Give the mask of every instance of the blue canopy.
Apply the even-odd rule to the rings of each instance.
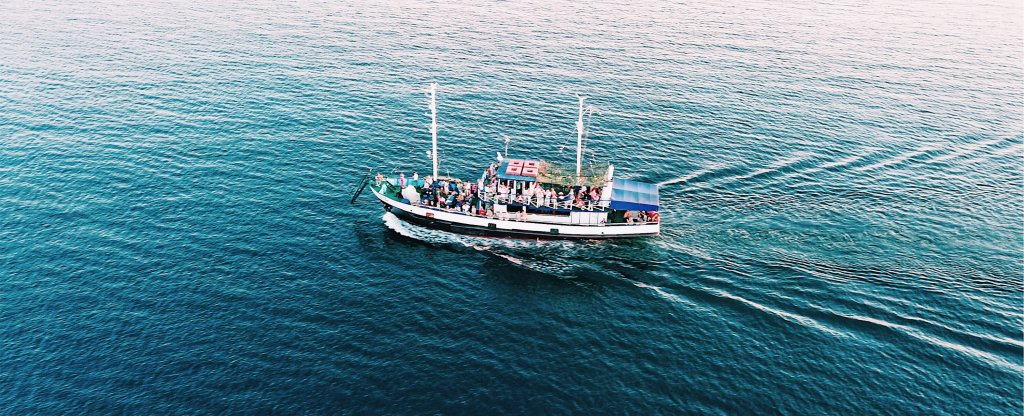
[[[618,210],[658,211],[659,201],[659,192],[658,185],[647,183],[617,178],[613,180],[610,208]]]

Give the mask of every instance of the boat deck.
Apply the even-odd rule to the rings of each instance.
[[[376,188],[374,192],[397,203],[412,205],[429,212],[442,212],[448,214],[477,218],[487,218],[527,223],[558,225],[607,226],[626,226],[652,224],[658,224],[657,221],[643,221],[638,219],[631,222],[624,218],[621,212],[603,208],[588,209],[580,209],[573,207],[569,201],[556,205],[546,206],[514,202],[497,203],[505,210],[493,212],[489,215],[481,214],[476,210],[463,211],[458,209],[432,206],[409,200],[403,197],[395,179],[387,179]],[[582,223],[573,220],[574,214],[595,214],[604,216],[604,220]],[[421,192],[424,182],[423,180],[416,181],[408,180],[405,185],[411,185],[417,188],[417,192]],[[518,217],[518,212],[523,209],[527,210],[525,218]]]

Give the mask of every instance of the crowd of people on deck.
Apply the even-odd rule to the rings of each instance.
[[[626,210],[623,215],[624,220],[628,223],[634,223],[638,222],[645,223],[656,223],[660,221],[660,214],[656,211],[634,211]]]
[[[559,187],[551,185],[545,189],[543,184],[535,181],[531,182],[518,182],[520,189],[509,186],[517,182],[500,180],[497,176],[498,163],[494,163],[489,167],[485,176],[487,184],[484,188],[484,200],[500,203],[510,203],[540,207],[568,209],[594,209],[602,197],[602,187],[575,186],[571,187]]]
[[[435,179],[430,176],[425,177],[420,187],[418,174],[414,174],[412,182],[408,182],[403,173],[397,182],[401,190],[410,185],[414,185],[419,196],[419,200],[410,203],[459,212],[470,215],[475,215],[527,221],[525,206],[542,207],[557,209],[571,209],[590,210],[596,208],[601,200],[603,187],[582,186],[562,187],[550,186],[546,188],[538,182],[519,182],[521,189],[514,189],[509,186],[515,182],[499,180],[496,172],[498,165],[492,163],[482,181],[487,184],[481,190],[478,183],[456,179]],[[624,221],[628,223],[640,223],[659,222],[659,217],[657,211],[624,211]],[[524,206],[511,215],[506,211],[509,204]],[[378,184],[384,179],[379,173],[376,179]]]
[[[434,180],[429,176],[425,179],[423,187],[419,190],[420,194],[419,204],[443,209],[454,210],[473,215],[481,215],[482,204],[479,195],[478,184],[456,179],[452,180]]]

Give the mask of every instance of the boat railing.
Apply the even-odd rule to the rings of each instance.
[[[533,220],[529,219],[525,220],[517,218],[514,214],[506,211],[497,211],[493,210],[486,214],[478,213],[474,210],[469,210],[467,213],[456,208],[439,207],[427,204],[422,204],[418,202],[411,202],[410,204],[430,211],[443,212],[451,214],[474,217],[483,217],[506,221],[535,223],[561,225],[576,225],[562,222],[549,222],[541,220]],[[623,222],[619,223],[603,222],[599,225],[614,227],[658,224],[660,221],[646,221],[637,219],[632,222]]]
[[[577,210],[582,208],[568,201],[547,200],[535,198],[528,199],[524,196],[522,200],[506,195],[498,194],[490,196],[493,198],[480,198],[484,201],[502,205],[506,205],[514,203],[538,207],[543,207],[556,209]],[[408,201],[411,205],[420,207],[432,211],[445,212],[453,214],[477,217],[484,217],[512,221],[522,221],[506,211],[499,212],[492,210],[485,215],[482,211],[478,214],[475,210],[463,211],[456,208],[439,207],[417,201]],[[607,222],[602,222],[601,226],[628,226],[658,224],[659,220],[648,221],[638,218],[633,220],[619,223]],[[583,205],[582,209],[589,210],[602,209],[601,203],[607,201],[588,201]],[[397,191],[398,187],[390,182],[389,177],[380,182],[393,191]],[[549,223],[544,221],[526,220],[526,222],[541,223]],[[564,223],[550,223],[552,224],[565,225]]]
[[[480,199],[485,202],[491,202],[499,204],[517,204],[541,208],[561,209],[570,210],[574,209],[590,211],[601,210],[607,207],[607,201],[600,201],[588,200],[577,203],[570,199],[547,198],[539,197],[530,197],[523,195],[497,194],[489,195],[483,194]]]

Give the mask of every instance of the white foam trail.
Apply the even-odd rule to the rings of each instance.
[[[517,252],[529,251],[534,253],[540,246],[547,250],[571,250],[576,242],[569,240],[534,240],[490,238],[466,235],[423,227],[403,221],[392,213],[385,213],[382,219],[387,227],[405,237],[432,244],[443,245],[454,245],[488,253],[517,265],[533,271],[563,277],[578,269],[571,263],[567,263],[556,258],[535,259],[525,260],[516,256]]]
[[[539,240],[517,239],[505,239],[474,236],[438,230],[420,226],[403,221],[392,213],[385,213],[382,218],[386,226],[403,236],[430,243],[439,243],[456,244],[482,251],[486,251],[498,246],[509,249],[520,249],[535,248],[539,245],[547,246],[573,244],[571,240]]]
[[[1012,370],[1019,373],[1024,371],[1024,367],[1008,361],[994,354],[983,351],[973,348],[943,340],[926,334],[918,329],[869,317],[853,315],[846,315],[830,311],[835,314],[849,319],[875,324],[899,331],[914,338],[939,346],[957,351],[989,363]]]
[[[767,167],[759,169],[751,173],[733,178],[733,181],[736,181],[748,179],[767,173],[779,170],[784,167],[792,165],[814,156],[814,154],[809,152],[799,152],[792,157],[774,162]]]
[[[404,222],[392,213],[386,212],[382,218],[386,226],[401,235],[409,238],[432,243],[463,243],[456,234],[442,232],[418,226]],[[468,246],[470,244],[463,244]]]
[[[966,145],[953,152],[930,160],[928,163],[941,162],[956,158],[964,155],[969,154],[989,146],[999,143],[1002,140],[996,139],[982,142],[978,142]]]
[[[736,180],[740,180],[747,179],[773,171],[774,170],[776,170],[772,168],[762,168],[745,175],[739,176],[734,179]]]
[[[856,155],[853,155],[849,157],[836,161],[826,163],[819,166],[822,169],[827,169],[837,167],[845,166],[863,158],[866,155],[860,154]]]
[[[688,175],[681,177],[660,182],[656,185],[661,186],[678,183],[684,183],[696,178],[712,172],[722,166],[716,164],[700,170],[693,172]]]
[[[503,240],[472,236],[428,228],[406,222],[389,212],[383,215],[382,219],[387,227],[401,235],[409,238],[433,244],[452,244],[484,251],[488,251],[498,244],[511,248],[524,242],[517,240]]]
[[[909,159],[920,155],[925,153],[922,151],[913,151],[915,152],[905,153],[893,158],[884,160],[880,162],[870,165],[858,167],[851,170],[858,171],[868,171],[895,164],[900,163]]]
[[[805,152],[801,152],[796,154],[792,157],[788,159],[777,161],[771,164],[770,167],[775,168],[779,168],[793,164],[807,159],[815,155],[813,153]]]
[[[661,297],[672,302],[684,304],[692,306],[698,306],[693,303],[688,301],[677,295],[669,293],[662,288],[655,286],[649,285],[639,282],[633,281],[632,283],[637,287],[647,289],[653,291]]]
[[[513,263],[518,265],[523,266],[525,262],[522,260],[518,258],[508,255],[506,255],[498,253],[492,253],[507,260]]]
[[[848,337],[849,335],[835,330],[817,322],[811,318],[771,308],[767,306],[748,300],[744,298],[720,291],[712,291],[720,296],[734,300],[739,301],[764,312],[775,315],[789,321],[820,330],[835,336],[842,337]]]

